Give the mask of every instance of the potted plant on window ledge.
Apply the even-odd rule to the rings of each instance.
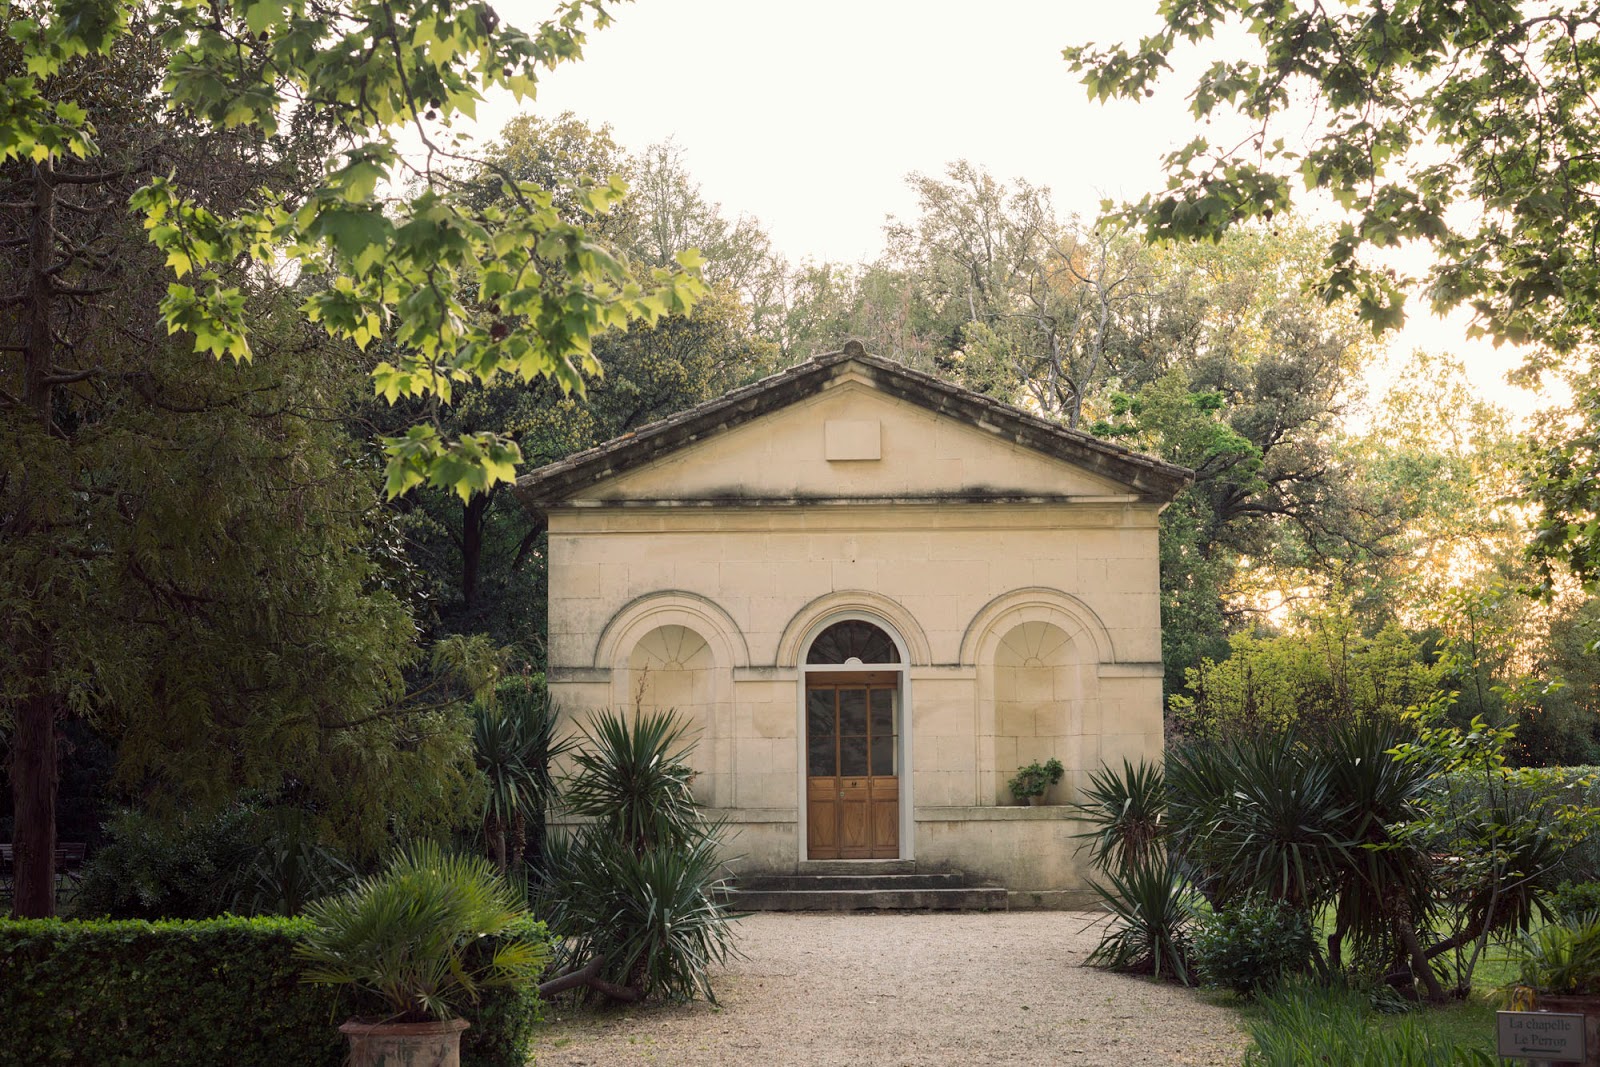
[[[1064,774],[1064,767],[1058,759],[1052,758],[1042,764],[1036,761],[1019,769],[1008,783],[1008,788],[1019,803],[1026,801],[1035,806],[1043,805],[1049,788],[1061,781]]]
[[[445,855],[436,845],[425,842],[399,853],[382,874],[360,880],[347,892],[315,902],[306,911],[314,926],[298,948],[308,982],[349,987],[356,993],[360,1013],[339,1027],[350,1041],[350,1067],[377,1067],[382,1064],[424,1067],[459,1067],[461,1034],[470,1024],[455,1015],[464,1002],[477,1000],[481,988],[533,982],[549,957],[540,924],[533,923],[515,895],[484,858]],[[475,946],[484,937],[498,938],[490,954]]]

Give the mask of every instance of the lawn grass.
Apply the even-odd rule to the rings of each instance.
[[[1465,1050],[1479,1050],[1493,1055],[1496,1050],[1496,1011],[1503,1006],[1499,992],[1514,982],[1518,973],[1512,947],[1502,944],[1490,944],[1475,965],[1472,992],[1468,997],[1442,1005],[1412,1004],[1408,1010],[1391,1013],[1374,1010],[1365,1018],[1368,1031],[1373,1037],[1397,1033],[1403,1028],[1421,1029],[1437,1042]],[[1238,1010],[1244,1027],[1264,1019],[1265,1011],[1258,1003],[1237,998],[1227,992],[1208,990],[1206,999]],[[1448,989],[1452,983],[1447,979],[1442,979]]]
[[[1495,1012],[1500,1005],[1490,990],[1477,990],[1468,998],[1440,1006],[1418,1004],[1403,1012],[1392,1013],[1372,1012],[1368,1021],[1372,1031],[1379,1034],[1393,1031],[1404,1025],[1419,1026],[1437,1038],[1452,1045],[1494,1053],[1496,1046],[1496,1029]],[[1206,990],[1202,997],[1210,1002],[1237,1010],[1243,1026],[1263,1018],[1264,1010],[1258,1002],[1239,998],[1230,992]]]
[[[1459,1047],[1477,1049],[1492,1053],[1496,1050],[1496,1011],[1502,1007],[1501,991],[1515,981],[1519,969],[1509,945],[1491,943],[1476,963],[1472,977],[1472,990],[1466,998],[1438,1006],[1419,1005],[1403,1015],[1374,1014],[1372,1024],[1379,1031],[1395,1028],[1400,1018],[1409,1018],[1437,1037]]]
[[[1404,1014],[1374,1014],[1370,1022],[1374,1031],[1381,1033],[1395,1029],[1406,1019],[1426,1030],[1436,1039],[1455,1047],[1477,1049],[1492,1053],[1496,1050],[1495,1002],[1485,994],[1475,991],[1471,997],[1442,1006],[1419,1006]]]

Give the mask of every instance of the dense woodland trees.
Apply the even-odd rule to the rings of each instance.
[[[1567,419],[1547,421],[1528,469],[1526,490],[1539,509],[1535,554],[1592,584],[1600,577],[1600,482],[1592,476],[1600,457],[1600,346],[1599,171],[1600,106],[1592,86],[1600,61],[1600,13],[1592,4],[1512,2],[1463,5],[1433,0],[1404,5],[1224,2],[1162,7],[1159,28],[1132,46],[1073,45],[1064,54],[1093,97],[1138,99],[1153,92],[1175,54],[1225,34],[1230,43],[1194,84],[1189,100],[1205,131],[1164,160],[1169,184],[1119,213],[1153,239],[1215,238],[1241,225],[1286,215],[1299,201],[1294,187],[1333,198],[1345,220],[1324,239],[1324,265],[1315,282],[1329,298],[1353,297],[1362,318],[1381,331],[1402,322],[1406,297],[1420,291],[1435,309],[1470,308],[1476,333],[1529,346],[1526,374],[1564,376],[1576,395]],[[1427,271],[1409,277],[1381,252],[1418,241],[1434,253]],[[1544,578],[1553,582],[1560,568],[1545,567]]]
[[[552,378],[574,390],[595,367],[591,339],[610,328],[686,310],[701,286],[683,272],[654,271],[643,284],[579,225],[561,218],[547,189],[504,179],[504,205],[476,203],[446,169],[450,121],[495,87],[529,95],[541,70],[580,54],[585,24],[607,18],[598,4],[572,3],[530,35],[502,25],[487,6],[300,1],[236,5],[42,1],[7,5],[0,51],[8,103],[0,123],[5,225],[5,347],[3,468],[4,699],[19,915],[53,912],[57,735],[67,715],[97,718],[116,739],[127,788],[250,786],[310,790],[325,773],[345,791],[369,773],[410,794],[394,803],[448,819],[452,804],[429,793],[435,776],[468,769],[460,715],[443,751],[425,717],[456,700],[406,701],[402,666],[417,655],[406,604],[384,591],[364,529],[366,471],[324,427],[336,418],[338,361],[383,336],[389,358],[364,369],[384,396],[424,401],[426,414],[381,446],[391,496],[421,483],[481,492],[514,472],[516,443],[488,432],[446,437],[439,416],[459,383]],[[222,382],[180,381],[202,355],[241,361],[282,347],[284,359]],[[576,193],[597,214],[621,193],[609,185]],[[254,421],[199,427],[183,418],[214,412]],[[422,159],[401,159],[403,128],[422,138]],[[216,655],[221,675],[187,669]],[[117,439],[130,423],[156,440]],[[388,179],[410,178],[408,195],[394,195]],[[435,663],[471,643],[437,647]]]
[[[1196,482],[1164,513],[1161,568],[1166,673],[1179,727],[1203,734],[1293,713],[1388,707],[1414,683],[1457,690],[1462,714],[1518,721],[1521,759],[1572,762],[1600,759],[1595,603],[1562,573],[1592,577],[1593,412],[1573,432],[1554,419],[1527,444],[1503,411],[1472,395],[1450,354],[1418,354],[1384,394],[1364,395],[1377,349],[1367,324],[1390,321],[1400,291],[1344,254],[1396,231],[1437,239],[1449,254],[1433,291],[1477,301],[1491,331],[1588,353],[1582,271],[1465,262],[1466,236],[1439,237],[1401,190],[1370,201],[1354,230],[1315,230],[1289,221],[1265,171],[1236,167],[1227,197],[1178,167],[1175,191],[1118,220],[1093,223],[1058,211],[1047,189],[958,160],[940,176],[913,175],[917,214],[888,222],[883,256],[863,264],[785,262],[757,221],[706,201],[672,143],[634,151],[573,115],[517,118],[475,159],[460,158],[434,122],[486,85],[517,83],[579,49],[586,3],[531,36],[502,36],[479,7],[342,5],[336,31],[308,4],[226,8],[215,25],[181,2],[131,24],[123,5],[88,6],[110,20],[77,47],[61,23],[20,8],[0,60],[29,85],[0,145],[0,353],[0,699],[20,856],[49,839],[63,723],[108,747],[120,797],[155,812],[220,806],[240,794],[307,812],[320,840],[371,850],[400,828],[464,824],[477,789],[463,695],[509,663],[543,663],[544,531],[506,492],[511,466],[556,460],[857,337],[872,351],[1196,470]],[[1077,53],[1107,91],[1131,91],[1181,30],[1134,58]],[[1556,319],[1516,303],[1534,276],[1573,294]],[[1200,101],[1278,99],[1242,67]],[[405,100],[391,74],[398,55],[436,82],[433,100]],[[426,162],[402,162],[392,126],[406,119],[429,139]],[[1554,238],[1532,222],[1511,221],[1496,250]],[[48,911],[36,866],[19,883],[18,910]],[[365,82],[325,64],[352,59],[355,38],[373,51]],[[1163,236],[1215,235],[1216,243],[1150,245],[1139,223]],[[1543,211],[1531,175],[1516,188],[1524,213]],[[1582,204],[1555,196],[1569,229],[1587,224]],[[1600,392],[1575,372],[1579,409]],[[1324,25],[1371,47],[1359,25]],[[176,108],[154,107],[163,78]]]
[[[592,349],[599,365],[583,372],[584,393],[580,400],[554,382],[469,384],[457,390],[443,423],[451,434],[490,433],[517,446],[528,465],[542,465],[624,433],[775,370],[778,351],[755,330],[764,279],[779,270],[764,232],[750,219],[727,220],[717,206],[703,201],[670,144],[634,156],[615,144],[608,129],[593,129],[569,114],[548,122],[529,116],[513,120],[487,150],[488,164],[465,176],[473,199],[493,205],[507,176],[550,192],[559,211],[574,224],[589,218],[572,181],[605,187],[613,176],[632,182],[637,191],[614,211],[591,221],[589,228],[641,272],[671,264],[681,255],[699,249],[709,293],[689,312],[596,337]],[[421,612],[434,633],[480,633],[515,649],[523,662],[543,662],[543,527],[498,484],[462,500],[450,487],[421,489],[396,502],[412,555],[425,577]],[[392,435],[419,416],[418,406],[377,404],[363,413],[363,429]]]

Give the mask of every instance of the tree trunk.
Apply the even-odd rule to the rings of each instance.
[[[487,494],[475,494],[463,507],[462,546],[462,570],[461,583],[463,606],[469,610],[474,607],[477,600],[484,530],[488,500]]]
[[[58,700],[51,687],[52,659],[49,630],[24,624],[27,670],[27,692],[17,706],[10,767],[15,821],[13,914],[23,918],[41,918],[55,915],[56,804],[59,770],[56,731]],[[47,163],[34,166],[33,213],[28,235],[28,277],[23,295],[27,322],[23,344],[23,402],[46,435],[51,432],[53,388],[50,378],[55,355],[53,307],[54,285],[49,271],[55,247],[55,191]],[[32,498],[23,485],[19,532],[26,536],[40,524],[44,503]]]
[[[527,841],[527,834],[526,817],[519,812],[513,816],[510,828],[508,854],[511,863],[520,867],[526,863]]]
[[[34,692],[18,707],[10,768],[15,818],[13,915],[20,918],[48,918],[56,912],[55,889],[56,806],[59,770],[56,734],[56,711],[54,695],[42,690]],[[35,666],[45,668],[34,684],[41,684],[48,672],[48,657]]]
[[[492,820],[489,826],[489,834],[492,857],[502,875],[507,872],[507,836],[503,824],[498,820]]]
[[[1427,990],[1429,1000],[1433,1003],[1443,1003],[1447,998],[1434,973],[1427,957],[1425,956],[1415,929],[1408,919],[1402,919],[1397,924],[1397,931],[1406,954],[1409,958],[1413,978],[1423,984]]]
[[[587,986],[613,999],[626,1002],[637,1002],[642,999],[642,991],[636,987],[621,986],[602,980],[598,976],[605,963],[605,957],[596,957],[580,969],[568,972],[542,983],[537,990],[542,999],[578,986]]]

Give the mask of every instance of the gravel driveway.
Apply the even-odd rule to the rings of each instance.
[[[741,958],[714,980],[721,1007],[701,1003],[626,1011],[573,1011],[566,1004],[551,1007],[535,1051],[539,1067],[621,1067],[625,1065],[724,1065],[728,1067],[899,1067],[903,1065],[1049,1065],[1238,1064],[1246,1042],[1232,1011],[1207,1003],[1188,990],[1079,966],[1098,940],[1084,913],[1023,911],[1000,913],[754,914],[738,924]]]

